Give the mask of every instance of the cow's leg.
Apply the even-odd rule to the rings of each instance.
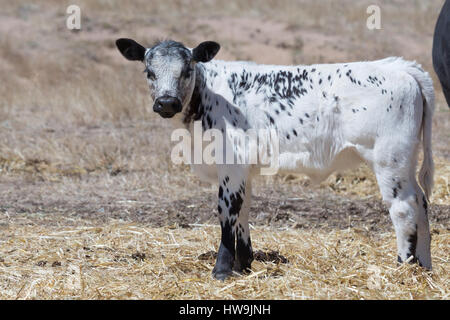
[[[450,90],[449,86],[442,83],[442,87],[445,98],[448,106],[450,107]]]
[[[218,206],[218,211],[222,234],[216,264],[213,270],[213,275],[216,279],[223,280],[232,274],[232,269],[234,265],[236,252],[235,242],[236,236],[237,229],[239,225],[239,215],[245,199],[245,188],[248,175],[247,169],[236,166],[227,166],[225,165],[220,168],[218,173],[219,181]],[[242,248],[238,248],[239,252],[242,252]]]
[[[403,262],[412,256],[411,262],[417,262],[422,266],[431,270],[431,261],[430,244],[431,240],[427,212],[427,203],[424,195],[415,178],[415,166],[405,162],[404,165],[412,165],[407,174],[402,174],[404,167],[390,168],[375,167],[375,171],[377,179],[382,195],[384,201],[388,204],[390,216],[395,229],[397,239],[398,261]]]
[[[251,242],[249,226],[248,220],[251,201],[251,180],[247,179],[245,186],[244,195],[243,197],[244,199],[241,210],[239,214],[235,225],[236,235],[236,250],[235,261],[233,269],[238,272],[244,272],[250,270],[253,259],[253,252]]]

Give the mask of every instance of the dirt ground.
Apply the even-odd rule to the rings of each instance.
[[[80,31],[70,31],[65,26],[67,6],[56,0],[37,3],[0,0],[0,186],[0,278],[6,281],[0,298],[213,298],[221,295],[209,291],[195,295],[161,295],[163,291],[126,295],[112,291],[105,295],[95,293],[93,274],[91,293],[46,291],[47,279],[34,270],[40,261],[43,271],[56,261],[71,270],[75,256],[54,260],[41,258],[78,241],[68,230],[87,230],[86,236],[93,237],[91,228],[103,228],[112,232],[116,226],[143,228],[142,233],[174,232],[180,236],[193,237],[196,230],[207,233],[210,246],[205,248],[188,241],[183,252],[188,252],[190,245],[195,258],[216,249],[219,239],[216,216],[216,188],[198,180],[186,166],[175,166],[170,161],[170,124],[161,120],[152,110],[142,66],[125,61],[113,44],[118,37],[129,37],[151,45],[156,39],[172,38],[192,47],[203,40],[214,40],[222,44],[217,59],[231,60],[242,59],[274,64],[306,64],[378,59],[388,56],[399,56],[420,62],[435,80],[437,102],[433,125],[433,150],[436,163],[435,190],[432,198],[430,221],[437,238],[435,283],[430,286],[425,274],[423,280],[424,294],[410,295],[397,286],[393,298],[448,298],[449,289],[450,155],[450,113],[432,68],[431,49],[434,25],[443,1],[375,1],[381,8],[382,30],[369,30],[365,27],[367,6],[374,1],[286,1],[151,1],[122,2],[72,1],[81,7],[82,22]],[[381,246],[383,238],[377,238],[377,234],[384,235],[390,245],[385,248],[392,254],[391,266],[395,266],[395,247],[389,215],[381,200],[373,174],[364,166],[353,172],[336,173],[319,186],[311,186],[305,176],[280,176],[256,179],[250,221],[256,235],[255,248],[270,253],[270,241],[258,235],[273,232],[278,242],[282,233],[293,241],[295,233],[298,237],[298,252],[303,252],[302,244],[309,235],[338,237],[352,228],[372,232],[368,239]],[[329,283],[328,292],[311,291],[307,293],[257,292],[250,296],[259,298],[390,298],[374,294],[373,288],[362,294],[339,295],[337,287]],[[63,232],[65,239],[34,251],[27,239],[41,238]],[[157,249],[151,246],[146,251],[146,263],[150,264],[149,254],[158,261]],[[282,244],[274,248],[294,261],[294,253],[283,252]],[[127,251],[127,257],[140,252],[134,243]],[[239,298],[238,294],[230,292],[227,298]],[[45,278],[41,289],[35,284]],[[210,272],[211,260],[203,275]],[[321,273],[319,267],[310,274]],[[193,258],[191,265],[200,261]]]
[[[35,224],[50,226],[56,226],[62,223],[68,226],[74,226],[82,224],[104,224],[113,221],[122,221],[126,223],[137,223],[151,227],[178,226],[182,228],[190,228],[190,224],[217,224],[215,213],[217,197],[216,192],[212,191],[199,196],[176,199],[155,200],[145,195],[124,200],[114,199],[100,199],[94,195],[79,199],[35,199],[36,195],[28,193],[26,197],[22,196],[15,198],[9,197],[8,201],[4,201],[0,209],[9,217],[2,222],[3,227],[13,224],[17,226]],[[392,230],[392,226],[387,209],[380,200],[372,197],[363,199],[344,197],[325,190],[309,190],[305,193],[296,193],[290,190],[284,190],[275,184],[273,186],[260,188],[253,198],[251,209],[250,223],[254,225],[281,227],[292,227],[298,229],[325,228],[332,229],[346,229],[350,227],[361,227],[376,231]],[[450,215],[449,206],[434,204],[431,210],[431,224],[449,225]]]

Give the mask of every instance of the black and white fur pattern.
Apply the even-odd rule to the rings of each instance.
[[[409,258],[431,270],[430,236],[427,212],[433,181],[433,162],[431,148],[431,122],[434,106],[434,93],[431,77],[416,63],[393,57],[378,61],[341,64],[329,64],[289,66],[263,65],[247,62],[210,61],[220,48],[215,42],[204,42],[192,50],[175,41],[161,42],[147,49],[128,39],[118,39],[117,47],[128,60],[140,60],[145,64],[151,93],[156,105],[161,97],[172,97],[170,104],[162,103],[157,111],[168,106],[162,117],[172,117],[179,124],[191,129],[194,121],[201,121],[203,130],[217,129],[227,133],[227,128],[252,129],[275,129],[279,137],[279,169],[284,172],[299,172],[307,174],[314,180],[321,181],[334,171],[352,168],[364,161],[374,169],[383,199],[387,203],[397,236],[398,259],[401,263]],[[258,165],[236,164],[200,165],[191,166],[202,178],[219,183],[218,198],[218,212],[222,233],[219,251],[213,274],[216,279],[226,279],[235,270],[240,272],[250,269],[253,255],[248,222],[251,193],[251,177],[257,173]],[[415,178],[419,143],[423,140],[424,160],[419,177],[420,187]],[[182,112],[173,112],[170,106],[181,103]]]

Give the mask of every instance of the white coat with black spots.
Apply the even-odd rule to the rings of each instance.
[[[431,132],[434,103],[434,92],[431,77],[416,63],[393,57],[376,61],[347,63],[288,66],[262,65],[249,62],[233,62],[213,60],[220,47],[216,42],[206,41],[191,49],[176,41],[164,41],[147,48],[130,39],[118,39],[116,45],[125,58],[144,63],[155,111],[164,118],[174,118],[179,125],[192,129],[194,121],[201,121],[202,130],[216,129],[224,133],[231,129],[250,130],[271,129],[277,132],[279,147],[278,167],[280,171],[306,173],[314,180],[321,181],[334,171],[352,168],[364,161],[373,169],[384,201],[388,206],[397,237],[398,261],[415,261],[431,270],[430,236],[427,212],[433,181],[433,163],[431,147]],[[194,169],[201,177],[218,182],[218,214],[221,226],[221,240],[213,276],[222,280],[231,275],[233,270],[242,272],[250,269],[253,256],[248,220],[251,194],[251,177],[258,173],[258,164],[231,164],[193,165]],[[417,183],[416,177],[417,155],[422,140],[424,158]]]

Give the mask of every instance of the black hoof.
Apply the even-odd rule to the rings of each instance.
[[[230,249],[224,246],[222,241],[219,249],[215,266],[212,273],[214,278],[220,280],[224,280],[229,277],[232,273],[232,267],[234,264],[234,248]]]
[[[409,259],[411,256],[411,255],[408,255],[408,257],[406,260],[408,261],[408,259],[410,264],[419,263],[420,266],[422,266],[416,257],[411,258],[413,259]],[[404,262],[398,254],[397,258],[397,262],[400,264],[404,263],[405,261]]]
[[[223,281],[232,276],[232,271],[230,270],[218,270],[218,271],[214,269],[212,273],[212,275],[216,280],[220,280]]]
[[[233,267],[233,271],[234,271],[241,274],[245,274],[250,272],[251,270],[251,264],[249,264],[241,265],[240,263],[236,262],[235,263]]]

